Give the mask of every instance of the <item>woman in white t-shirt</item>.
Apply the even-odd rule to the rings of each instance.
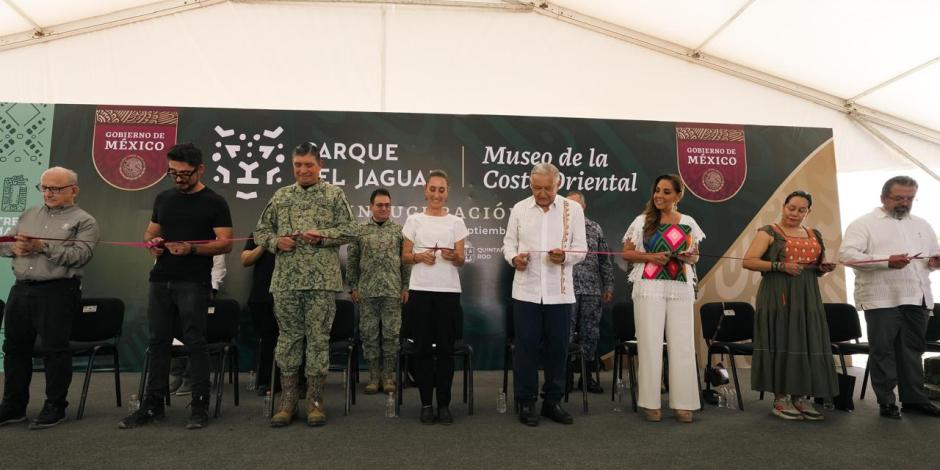
[[[668,350],[670,394],[669,403],[678,421],[689,423],[693,421],[692,410],[699,409],[699,395],[694,346],[694,272],[692,267],[698,260],[698,246],[705,235],[692,217],[679,213],[677,206],[684,193],[684,186],[679,175],[669,174],[657,177],[644,212],[635,219],[624,236],[623,259],[635,264],[628,278],[632,281],[639,364],[638,372],[639,406],[643,408],[647,421],[661,421],[662,341],[665,333]]]
[[[448,194],[448,182],[446,172],[434,170],[429,173],[424,192],[427,203],[425,212],[408,216],[402,231],[404,238],[402,253],[402,262],[414,266],[411,273],[409,289],[409,299],[405,309],[403,336],[415,342],[416,351],[414,369],[422,406],[420,419],[423,424],[439,423],[449,425],[453,422],[449,407],[454,371],[453,346],[462,331],[462,311],[460,301],[461,288],[458,268],[464,265],[464,241],[469,233],[462,219],[448,213],[445,206]],[[432,398],[437,395],[437,413],[432,406]]]

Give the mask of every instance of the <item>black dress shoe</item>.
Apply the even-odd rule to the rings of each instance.
[[[437,410],[437,420],[439,424],[445,425],[449,425],[453,424],[453,418],[447,406],[439,406]]]
[[[925,415],[933,417],[940,417],[940,407],[938,407],[929,402],[925,403],[902,404],[902,411],[905,413],[913,413]]]
[[[432,406],[428,405],[429,406],[422,406],[420,414],[420,422],[425,425],[429,425],[433,424],[435,420],[434,411]]]
[[[561,424],[573,424],[573,417],[562,409],[559,403],[552,401],[544,400],[541,409],[541,415]]]
[[[893,419],[901,419],[901,412],[899,408],[894,404],[883,404],[879,405],[880,411],[880,415],[883,417]]]
[[[538,416],[535,412],[534,408],[535,404],[531,402],[524,403],[520,403],[519,418],[520,422],[528,426],[538,426],[539,422]]]

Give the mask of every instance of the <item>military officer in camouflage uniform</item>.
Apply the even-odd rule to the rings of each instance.
[[[325,425],[326,417],[323,406],[322,391],[329,365],[329,337],[335,314],[335,293],[343,289],[338,249],[340,245],[350,242],[357,231],[344,191],[320,179],[321,162],[316,144],[306,143],[296,147],[293,156],[293,168],[296,184],[278,189],[263,211],[254,232],[256,244],[275,254],[275,266],[270,288],[274,301],[274,310],[280,332],[274,356],[281,369],[282,396],[277,410],[271,421],[273,427],[287,426],[292,419],[298,400],[298,370],[302,363],[302,346],[306,338],[307,418],[309,426]]]
[[[401,304],[407,302],[411,266],[401,262],[401,250],[403,241],[402,226],[389,218],[391,211],[391,199],[388,191],[380,188],[373,192],[370,198],[371,219],[361,227],[358,239],[350,244],[347,269],[347,277],[353,301],[360,304],[360,330],[365,358],[369,366],[370,379],[365,389],[365,394],[376,394],[381,386],[387,394],[395,391],[395,372],[401,322]],[[382,342],[378,342],[381,324]]]
[[[597,369],[597,345],[600,333],[599,324],[602,313],[602,305],[611,302],[613,298],[613,264],[610,256],[604,255],[588,254],[585,259],[574,267],[573,276],[576,301],[570,320],[570,329],[572,342],[576,332],[580,332],[580,337],[587,360],[588,369],[587,388],[590,393],[603,393],[603,389],[590,373]],[[585,229],[588,251],[610,252],[609,248],[600,225],[585,216]],[[576,190],[568,193],[567,198],[577,202],[586,210],[586,201],[584,195]]]

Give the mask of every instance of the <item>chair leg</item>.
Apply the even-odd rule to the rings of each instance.
[[[587,386],[590,378],[590,374],[587,370],[586,359],[583,348],[582,348],[580,356],[580,374],[582,385],[581,389],[582,393],[582,405],[583,413],[588,414]]]
[[[699,393],[700,402],[700,406],[699,411],[705,411],[704,402],[704,396],[702,384],[699,375],[699,369],[700,371],[697,354],[695,356],[695,360],[696,366],[695,368],[696,382]]]
[[[351,390],[350,392],[351,384],[352,366],[354,354],[352,345],[347,350],[347,363],[344,372],[344,392],[345,397],[344,404],[344,415],[348,416],[350,411],[351,403]]]
[[[839,350],[839,357],[842,370],[843,374],[848,375],[848,374],[845,357],[843,353]]]
[[[271,393],[271,398],[269,407],[267,415],[273,418],[275,406],[275,402],[274,398],[275,394],[275,388],[277,372],[277,367],[276,358],[272,357],[271,371],[271,375],[269,384]]]
[[[233,346],[233,350],[230,356],[230,371],[234,371],[233,375],[234,377],[234,388],[233,390],[234,406],[240,406],[240,379],[239,374],[240,370],[238,346]]]
[[[612,402],[616,401],[616,384],[619,359],[620,354],[619,349],[615,348],[614,353],[612,372],[611,395],[611,400]]]
[[[400,410],[402,402],[403,380],[404,375],[403,371],[404,367],[404,360],[403,356],[399,350],[398,359],[398,366],[396,372],[396,389],[395,408],[395,412],[396,416],[400,416]]]
[[[138,389],[138,399],[142,401],[144,398],[145,388],[147,381],[147,377],[149,373],[151,357],[151,352],[149,346],[145,351],[145,355],[143,368],[141,372]]]
[[[860,400],[864,400],[867,388],[868,381],[870,372],[870,356],[867,362],[866,360],[866,367],[864,372],[863,377],[862,387],[860,395]]]
[[[122,405],[122,398],[120,377],[119,354],[118,349],[116,345],[112,346],[114,371],[116,402],[117,407],[120,408]],[[142,397],[138,394],[138,399],[139,401]]]
[[[87,398],[88,389],[90,384],[91,375],[96,355],[98,351],[98,348],[94,348],[89,357],[86,369],[80,401],[77,413],[76,420],[80,420],[82,419]]]
[[[474,413],[474,385],[473,387],[474,371],[472,357],[473,353],[471,349],[466,357],[467,378],[467,387],[469,391],[468,415],[472,416]]]
[[[638,411],[637,382],[636,371],[637,370],[638,361],[636,357],[632,355],[627,355],[630,363],[629,377],[631,394],[632,407],[633,413]]]
[[[740,411],[744,410],[742,395],[740,390],[740,386],[736,369],[735,358],[733,353],[729,350],[728,352],[729,356],[729,361],[731,365],[732,372],[735,388],[736,396],[737,394],[738,407]]]
[[[215,383],[214,383],[216,394],[214,417],[218,418],[220,414],[221,403],[225,378],[225,365],[228,358],[229,349],[227,345],[222,350],[218,364],[218,369],[215,374]]]
[[[595,351],[595,357],[592,358],[593,362],[595,365],[594,376],[595,374],[595,380],[599,385],[600,381],[600,374],[601,362],[599,352]]]

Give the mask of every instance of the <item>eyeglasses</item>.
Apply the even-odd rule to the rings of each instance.
[[[50,186],[45,186],[40,184],[36,184],[36,189],[42,193],[49,192],[53,194],[59,194],[64,190],[73,186],[75,184],[58,187]]]
[[[888,196],[887,198],[897,203],[906,202],[913,202],[916,200],[914,196]]]
[[[392,204],[388,203],[380,203],[378,204],[373,204],[378,208],[390,208]]]
[[[184,171],[177,171],[172,169],[168,169],[166,173],[169,176],[175,179],[188,179],[192,177],[198,170]]]

